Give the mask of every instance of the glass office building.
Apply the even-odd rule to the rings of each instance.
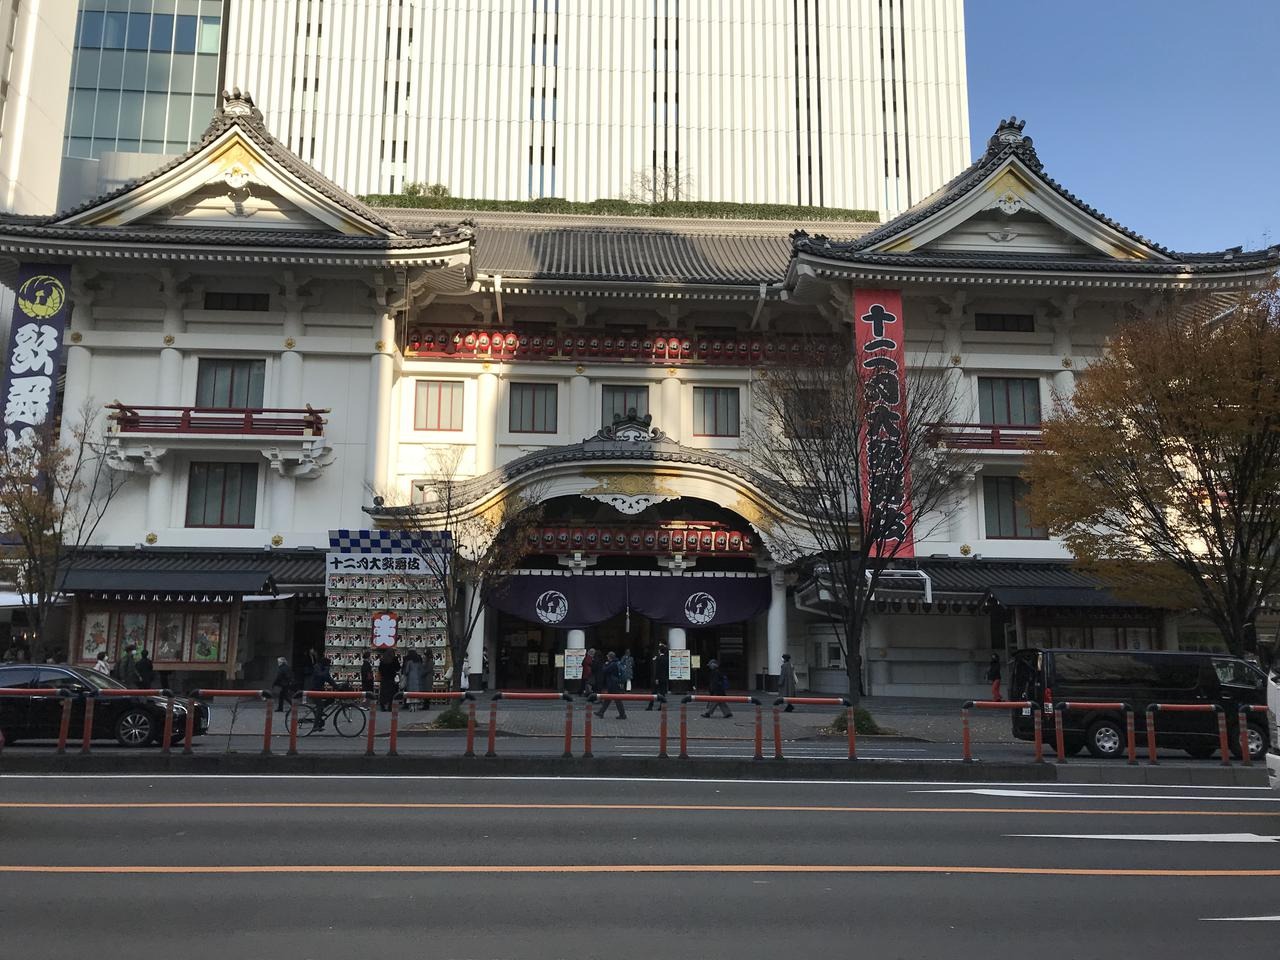
[[[206,128],[216,106],[223,55],[224,0],[80,0],[63,153],[69,157],[101,159],[106,152],[159,154],[184,152]]]

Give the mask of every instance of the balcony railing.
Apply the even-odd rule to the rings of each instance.
[[[1040,425],[1013,425],[970,423],[939,423],[934,426],[934,434],[937,444],[959,449],[999,451],[1013,451],[1037,447],[1043,443]]]
[[[302,409],[173,407],[165,406],[138,406],[114,403],[106,406],[112,411],[109,415],[118,434],[236,435],[279,437],[317,437],[323,435],[326,410],[309,407]]]

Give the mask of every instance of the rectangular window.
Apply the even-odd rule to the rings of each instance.
[[[257,490],[258,465],[253,463],[193,462],[190,467],[186,516],[186,527],[208,527],[253,528],[255,521]]]
[[[1022,502],[1027,491],[1027,484],[1019,477],[985,477],[984,482],[984,502],[986,526],[986,536],[990,539],[1047,539],[1047,531],[1042,528],[1036,528],[1031,525],[1029,514]]]
[[[649,391],[647,386],[604,385],[602,389],[602,423],[607,426],[616,420],[627,416],[632,410],[636,416],[642,418],[649,413]]]
[[[514,433],[555,433],[557,429],[557,384],[511,383],[510,388],[509,430]]]
[[[204,294],[204,310],[268,311],[270,303],[269,295],[264,293],[209,291]]]
[[[979,331],[1033,333],[1034,329],[1034,316],[1030,314],[975,313],[975,329]]]
[[[416,386],[415,409],[415,430],[458,431],[463,430],[463,383],[457,382],[419,380]]]
[[[263,407],[265,371],[265,361],[201,358],[199,362],[195,406],[205,408],[259,408]]]
[[[1039,426],[1041,422],[1040,395],[1040,381],[1035,378],[1002,378],[978,377],[980,422],[984,424],[1031,426]]]
[[[698,436],[725,437],[739,437],[739,390],[735,387],[723,388],[695,387],[693,391],[693,433]]]

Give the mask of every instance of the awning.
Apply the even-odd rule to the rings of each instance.
[[[143,593],[275,594],[275,584],[269,571],[258,569],[226,571],[119,569],[88,568],[77,566],[64,575],[62,586],[63,592],[83,592],[106,593],[132,592]]]
[[[1142,605],[1118,599],[1103,588],[1079,586],[1075,587],[993,587],[987,593],[988,599],[1003,607],[1010,608],[1043,607],[1090,607],[1135,608]]]

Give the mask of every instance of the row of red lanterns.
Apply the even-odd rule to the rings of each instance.
[[[550,553],[581,551],[596,553],[620,552],[709,553],[749,554],[752,549],[751,536],[735,530],[710,530],[650,528],[615,530],[591,527],[548,527],[530,531],[527,542],[530,549]]]
[[[519,355],[552,357],[559,356],[609,358],[627,358],[644,357],[666,361],[698,359],[713,362],[754,362],[801,355],[807,347],[801,339],[793,337],[743,340],[732,338],[692,338],[667,335],[648,337],[629,337],[589,333],[550,335],[519,333],[512,331],[455,331],[413,328],[409,331],[406,344],[408,353],[426,356],[478,355],[508,357]],[[813,348],[824,353],[827,344],[819,339]]]

